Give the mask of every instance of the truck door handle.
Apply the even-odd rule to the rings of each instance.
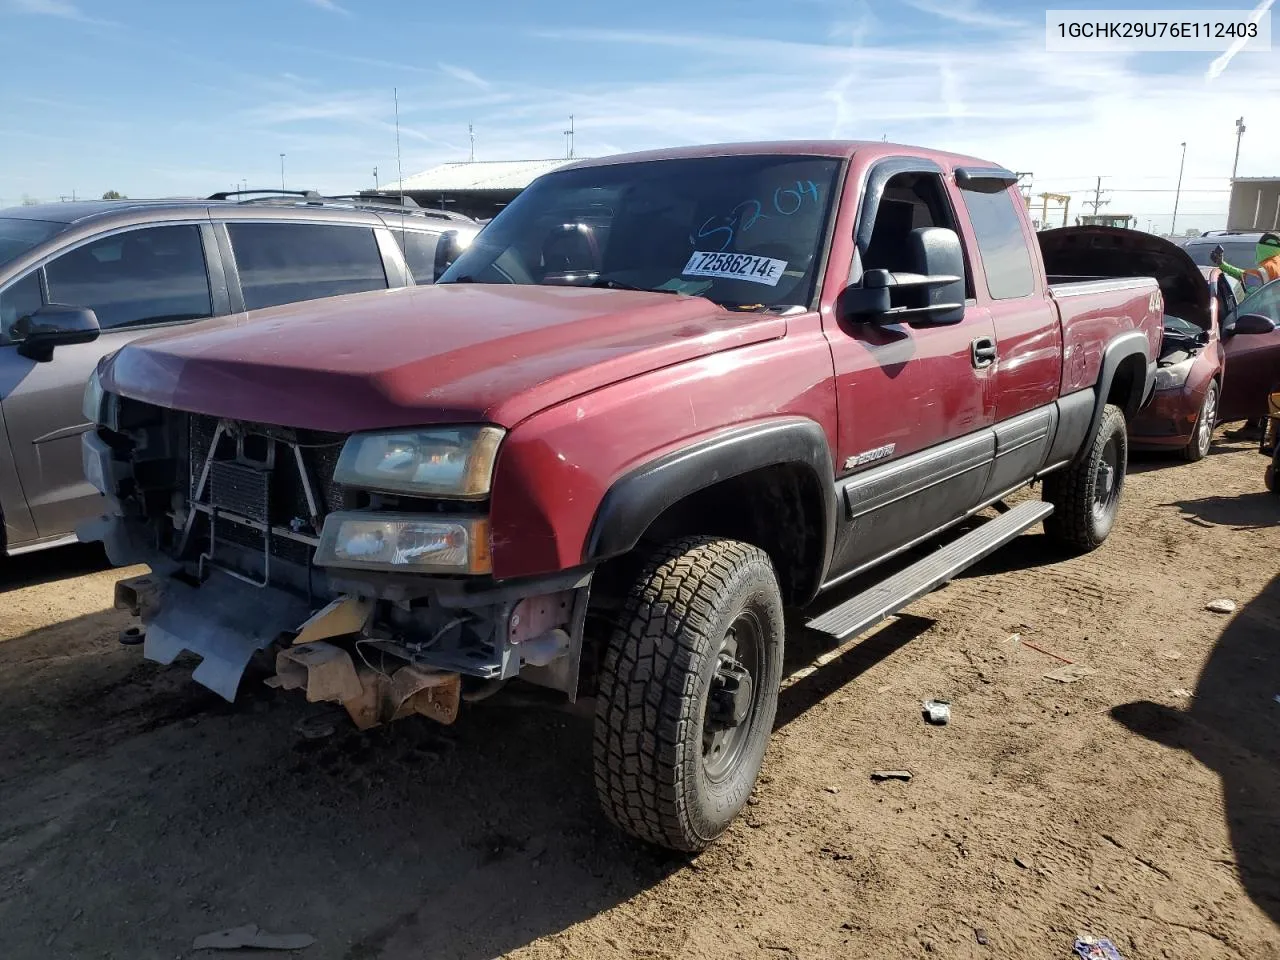
[[[997,348],[993,338],[982,337],[973,340],[971,344],[971,355],[972,363],[975,368],[983,368],[992,365],[997,357]]]

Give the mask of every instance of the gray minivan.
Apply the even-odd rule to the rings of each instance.
[[[100,358],[150,331],[258,308],[349,293],[433,282],[480,230],[480,225],[461,215],[356,198],[328,198],[309,193],[242,199],[219,193],[206,200],[104,201],[44,204],[0,210],[0,514],[4,522],[2,550],[10,556],[75,541],[74,525],[98,512],[100,495],[82,476],[80,434],[91,427],[81,413],[85,383]]]

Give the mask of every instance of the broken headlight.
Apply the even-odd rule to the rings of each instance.
[[[484,574],[491,572],[488,521],[482,518],[437,519],[416,515],[340,512],[331,514],[326,518],[314,562],[322,566],[427,573]]]
[[[342,484],[381,492],[400,493],[421,497],[439,497],[455,499],[481,499],[488,496],[496,454],[505,432],[500,428],[489,426],[463,426],[355,434],[346,441],[335,470],[334,480]]]

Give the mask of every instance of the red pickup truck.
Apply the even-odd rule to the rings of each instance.
[[[461,707],[515,678],[595,701],[594,777],[607,816],[633,835],[683,851],[703,848],[726,828],[751,793],[771,734],[783,666],[783,607],[810,608],[809,626],[841,641],[867,629],[1035,524],[1080,551],[1101,545],[1116,519],[1127,462],[1126,423],[1149,398],[1161,342],[1162,297],[1154,279],[1108,279],[1108,265],[1072,259],[1073,278],[1048,272],[1011,172],[976,159],[876,142],[790,142],[689,148],[581,162],[537,179],[485,229],[436,285],[279,307],[129,344],[102,363],[86,389],[85,475],[105,494],[105,517],[81,536],[103,540],[116,564],[149,563],[151,574],[119,583],[115,602],[144,618],[146,657],[167,663],[185,649],[203,658],[193,676],[231,700],[254,652],[274,652],[273,685],[344,705],[361,728],[415,713],[452,723]],[[822,593],[991,506],[998,515],[840,604],[821,603]],[[1038,482],[1044,497],[1005,506],[1007,495]]]

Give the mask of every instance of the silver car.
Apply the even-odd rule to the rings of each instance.
[[[205,200],[110,201],[46,204],[0,210],[0,513],[4,520],[2,548],[9,556],[75,541],[74,525],[99,512],[100,495],[83,477],[79,435],[90,427],[80,412],[85,384],[99,359],[134,338],[165,327],[270,306],[348,293],[433,282],[480,230],[480,225],[461,215],[354,198],[331,198],[304,193],[243,199],[234,194],[217,194]]]

